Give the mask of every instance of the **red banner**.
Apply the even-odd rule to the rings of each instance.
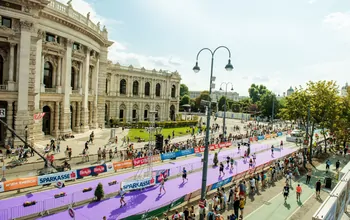
[[[133,160],[134,167],[135,166],[140,166],[148,163],[148,157],[144,157],[140,158],[137,158]]]
[[[209,150],[214,151],[214,150],[226,147],[230,147],[232,145],[231,142],[224,142],[217,144],[213,144],[209,145]],[[199,153],[204,152],[205,148],[204,146],[200,146],[202,147],[198,147],[194,148],[195,153]]]

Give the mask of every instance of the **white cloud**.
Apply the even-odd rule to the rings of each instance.
[[[314,4],[317,0],[309,0],[308,3],[310,4]]]
[[[350,27],[350,13],[337,12],[329,14],[325,17],[324,22],[325,23],[329,25],[336,30],[348,30]]]

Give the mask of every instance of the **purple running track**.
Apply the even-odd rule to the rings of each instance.
[[[136,169],[128,173],[120,174],[116,173],[116,175],[100,179],[93,180],[86,182],[78,184],[71,185],[61,189],[53,189],[40,192],[12,198],[0,200],[0,210],[7,209],[17,206],[21,206],[24,202],[29,201],[42,201],[46,200],[51,199],[57,194],[61,192],[65,192],[67,194],[71,194],[77,192],[81,192],[82,189],[91,187],[94,188],[100,181],[103,185],[108,186],[108,183],[115,180],[119,183],[112,187],[117,190],[120,188],[119,184],[120,182],[133,176],[137,173],[138,167]],[[201,157],[196,157],[185,160],[178,161],[174,160],[169,160],[165,162],[166,164],[154,167],[155,170],[168,169],[172,169],[170,175],[174,175],[174,172],[180,172],[175,169],[177,167],[186,166],[187,169],[190,170],[190,168],[196,169],[201,167]],[[230,150],[224,150],[219,153],[219,159],[222,159],[228,156],[238,156],[237,148],[230,148]],[[254,153],[254,152],[269,148],[268,144],[251,144],[251,152]],[[240,156],[246,148],[247,147],[241,147]],[[54,206],[58,207],[62,205],[58,203],[57,205],[50,205],[50,207]],[[34,213],[28,210],[32,208],[27,206],[28,213]],[[214,158],[214,155],[210,153],[210,158]]]
[[[93,220],[102,219],[104,215],[110,220],[121,219],[141,212],[147,210],[162,206],[162,205],[178,198],[183,195],[196,191],[201,187],[201,182],[202,172],[195,172],[188,175],[188,182],[182,183],[182,178],[178,178],[167,181],[165,184],[166,193],[159,194],[159,187],[155,186],[143,191],[137,191],[126,193],[125,200],[127,205],[119,209],[120,203],[119,204],[120,197],[118,196],[98,202],[93,202],[87,205],[75,208],[75,220]],[[239,173],[248,170],[248,164],[241,159],[237,161],[237,165],[231,174],[227,167],[225,171],[225,176],[219,177],[218,169],[210,167],[208,170],[208,177],[207,184],[209,185],[229,177],[237,172]],[[274,160],[294,152],[295,150],[286,148],[281,152],[275,153],[273,158],[270,151],[266,151],[257,155],[256,167],[272,160]],[[69,218],[68,210],[63,212],[41,218],[43,220],[60,220]]]

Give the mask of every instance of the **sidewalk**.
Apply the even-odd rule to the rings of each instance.
[[[311,219],[313,214],[322,203],[322,199],[325,199],[330,190],[326,189],[322,190],[321,200],[317,200],[315,197],[315,184],[319,178],[320,179],[323,187],[324,183],[323,182],[326,176],[325,171],[326,171],[324,162],[313,169],[312,177],[309,185],[305,185],[306,177],[305,175],[296,181],[293,181],[291,191],[286,203],[284,203],[284,198],[282,194],[282,190],[285,183],[284,179],[278,182],[280,183],[275,185],[278,187],[272,187],[275,189],[271,189],[271,194],[273,192],[274,197],[266,202],[258,208],[254,207],[252,210],[250,203],[246,206],[245,211],[245,218],[243,219],[253,220],[257,219],[261,220],[276,219],[296,219],[300,220],[303,219]],[[295,188],[298,183],[301,186],[303,191],[300,198],[301,202],[298,202],[296,199]],[[310,207],[316,205],[316,209],[306,216],[306,212],[310,211],[310,209],[306,209],[300,210],[305,206]],[[334,175],[335,171],[335,168],[333,164],[329,173],[329,175]],[[334,165],[338,157],[333,156],[330,160]],[[332,188],[335,184],[333,181]]]

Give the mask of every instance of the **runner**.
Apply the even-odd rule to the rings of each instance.
[[[187,176],[187,172],[185,167],[183,167],[182,175],[183,182],[183,184],[186,179],[188,182]]]
[[[280,148],[282,151],[283,147],[283,140],[281,140],[280,144]]]
[[[253,153],[253,161],[255,165],[256,163],[256,153]]]
[[[228,155],[226,159],[227,161],[227,167],[229,167],[230,159],[230,157]]]
[[[121,188],[120,187],[120,192],[119,193],[121,197],[120,198],[120,208],[123,207],[123,202],[125,207],[126,205],[126,203],[124,199],[126,192]]]
[[[222,172],[224,176],[225,175],[224,170],[224,166],[222,162],[220,162],[219,175],[220,177]]]
[[[249,169],[253,168],[253,161],[250,157],[249,164]]]
[[[274,154],[274,146],[272,144],[271,149],[271,155],[273,158]]]
[[[159,195],[161,195],[163,189],[164,193],[166,193],[166,191],[164,186],[165,180],[164,182],[164,177],[162,177],[162,179],[160,183],[160,190]]]
[[[297,201],[300,201],[300,196],[302,192],[302,189],[299,183],[298,186],[296,188],[296,197]]]
[[[316,190],[316,198],[320,198],[321,183],[321,182],[319,179],[316,183],[316,188],[315,186]]]
[[[231,171],[235,168],[233,166],[234,162],[234,159],[232,158],[230,158],[230,163],[231,167],[230,169]]]
[[[283,195],[285,199],[285,204],[287,199],[287,198],[289,195],[289,187],[287,182],[283,189]]]
[[[240,153],[240,143],[238,143],[238,153]]]

